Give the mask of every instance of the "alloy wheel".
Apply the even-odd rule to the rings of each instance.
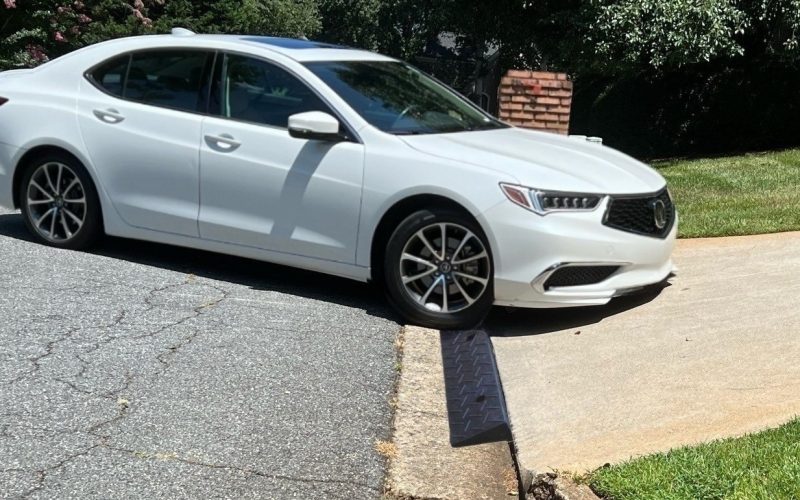
[[[59,162],[49,162],[40,166],[35,170],[28,183],[26,205],[31,224],[42,237],[51,242],[64,242],[70,240],[78,233],[85,223],[87,214],[87,201],[84,188],[77,174],[68,166]]]
[[[400,275],[405,292],[418,304],[430,311],[444,313],[453,313],[466,309],[479,300],[488,288],[491,274],[491,263],[489,255],[481,239],[468,229],[458,224],[439,222],[427,226],[413,234],[406,243],[400,258]]]

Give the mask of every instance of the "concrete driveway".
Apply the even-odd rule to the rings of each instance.
[[[62,251],[30,243],[19,215],[0,211],[0,498],[377,498],[382,492],[385,464],[374,450],[375,440],[389,438],[391,411],[388,403],[396,378],[394,343],[399,327],[380,296],[366,285],[245,260],[125,240],[109,240],[93,254]]]
[[[489,322],[510,414],[518,457],[522,468],[538,473],[555,469],[581,472],[635,456],[779,425],[800,413],[800,232],[752,237],[680,241],[674,258],[680,271],[665,288],[641,297],[620,299],[605,307],[563,311],[522,311],[511,314],[497,311]]]

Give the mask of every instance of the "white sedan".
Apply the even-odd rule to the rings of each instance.
[[[678,219],[664,180],[655,170],[613,149],[588,141],[514,128],[496,120],[453,91],[405,63],[378,54],[309,41],[255,36],[206,36],[176,28],[172,34],[119,39],[84,48],[33,69],[0,73],[0,205],[20,209],[30,231],[40,242],[65,249],[85,249],[104,234],[222,252],[382,284],[392,304],[407,321],[438,328],[463,328],[479,323],[493,304],[537,308],[604,304],[616,296],[665,280],[673,269],[671,259]]]

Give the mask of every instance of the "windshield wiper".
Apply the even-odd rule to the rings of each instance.
[[[431,132],[427,132],[418,130],[406,130],[402,131],[398,131],[388,132],[394,135],[402,136],[409,135],[420,135],[429,133]]]

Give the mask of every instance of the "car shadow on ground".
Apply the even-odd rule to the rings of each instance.
[[[273,291],[363,310],[369,315],[400,323],[400,319],[387,302],[381,290],[374,285],[323,274],[244,258],[168,245],[106,236],[97,246],[88,252],[93,254],[216,280],[246,286],[256,290]],[[18,213],[0,215],[0,235],[28,242],[34,242],[21,217]]]
[[[246,286],[257,290],[274,291],[364,310],[368,315],[403,323],[387,302],[378,286],[327,275],[249,259],[167,245],[106,236],[90,253],[140,264]],[[634,295],[618,298],[603,306],[557,309],[517,309],[494,307],[482,327],[492,336],[499,337],[539,335],[572,328],[578,328],[599,322],[606,318],[640,306],[653,300],[671,283],[666,282],[649,287]],[[24,224],[21,214],[0,214],[0,235],[28,242],[34,241]]]
[[[491,337],[510,337],[540,335],[564,330],[575,329],[598,323],[605,319],[641,306],[656,299],[664,289],[672,285],[668,280],[673,279],[672,274],[666,281],[647,287],[634,294],[613,299],[607,305],[570,308],[548,309],[528,309],[494,308],[484,323],[483,328]]]

